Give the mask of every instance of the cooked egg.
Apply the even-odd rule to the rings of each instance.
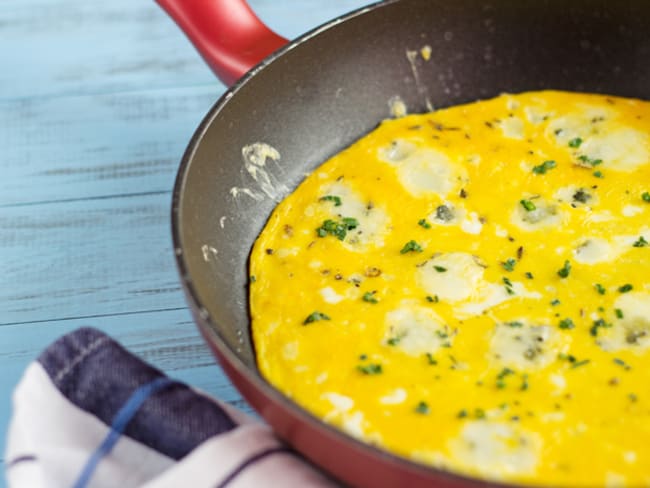
[[[252,250],[250,296],[253,337],[260,371],[275,387],[322,419],[353,436],[420,463],[488,480],[551,486],[650,486],[650,283],[650,103],[608,96],[547,91],[512,95],[382,122],[378,128],[326,162],[277,207]]]

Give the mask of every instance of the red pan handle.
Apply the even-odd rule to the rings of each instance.
[[[268,55],[287,43],[287,40],[271,31],[254,13],[245,0],[155,0],[167,12],[185,33],[214,72],[226,85],[230,85]]]

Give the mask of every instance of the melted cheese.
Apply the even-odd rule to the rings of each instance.
[[[271,383],[314,414],[354,436],[421,463],[486,479],[534,485],[569,486],[637,486],[650,484],[650,307],[650,201],[650,120],[650,103],[607,96],[535,91],[383,122],[377,129],[325,163],[276,209],[252,251],[250,298],[253,337],[260,370]]]

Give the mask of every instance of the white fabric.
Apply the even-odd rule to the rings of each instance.
[[[87,487],[110,488],[144,487],[149,488],[214,488],[222,485],[225,479],[227,488],[242,488],[270,486],[312,488],[323,488],[337,486],[294,453],[283,451],[284,447],[267,426],[228,406],[221,404],[239,424],[235,429],[207,440],[178,462],[130,438],[122,435],[110,454],[101,459]],[[27,454],[36,458],[7,467],[7,479],[10,488],[71,488],[90,457],[111,430],[95,417],[72,404],[54,385],[40,364],[34,362],[27,369],[13,396],[14,412],[10,426],[5,459],[9,462]],[[237,469],[249,459],[269,450],[278,450],[241,470]]]

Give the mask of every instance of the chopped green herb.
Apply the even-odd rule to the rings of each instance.
[[[439,302],[439,298],[438,295],[433,296],[427,295],[426,298],[427,301],[431,303],[437,303]]]
[[[504,325],[514,328],[519,328],[523,327],[523,323],[519,321],[513,321],[509,322],[504,322]]]
[[[256,277],[255,275],[251,275],[249,279],[251,284],[256,282]]]
[[[484,410],[480,408],[476,408],[474,412],[475,417],[478,419],[483,419],[487,416],[486,415]]]
[[[534,279],[534,277],[532,273],[530,272],[526,272],[525,275],[527,279]]]
[[[341,219],[344,226],[345,226],[347,230],[351,230],[356,228],[359,224],[358,220],[354,218],[349,217],[345,217]]]
[[[440,266],[434,265],[434,268],[437,272],[442,273],[446,272],[447,270],[447,268]]]
[[[323,313],[316,311],[315,311],[309,315],[303,322],[303,325],[306,325],[312,323],[316,321],[325,320],[331,320],[329,316]]]
[[[374,304],[378,303],[378,299],[375,297],[376,291],[369,291],[371,292],[367,292],[362,296],[362,300],[366,302]]]
[[[586,360],[579,361],[574,363],[571,367],[575,369],[576,368],[580,367],[589,363],[591,361],[588,359],[584,359]]]
[[[615,314],[618,319],[623,319],[624,317],[623,311],[619,308],[616,308],[615,310]]]
[[[520,203],[525,210],[529,212],[536,210],[536,207],[534,203],[530,200],[523,199],[519,201],[521,202]]]
[[[365,360],[369,357],[365,354],[361,354],[359,357],[360,360]]]
[[[337,206],[341,206],[342,202],[340,197],[332,195],[327,195],[322,197],[318,200],[323,201],[329,201],[334,202],[334,206],[339,207]]]
[[[426,229],[430,229],[431,228],[431,224],[425,219],[420,219],[417,224]]]
[[[421,246],[415,241],[414,240],[410,240],[410,241],[406,243],[400,251],[400,254],[405,254],[409,252],[422,252],[423,250]]]
[[[506,277],[503,277],[502,279],[504,284],[505,284],[506,291],[508,295],[514,295],[515,293],[513,289],[513,285],[511,281]]]
[[[497,379],[496,384],[497,388],[502,389],[506,387],[505,378],[509,375],[511,375],[515,373],[512,369],[508,368],[503,368],[501,372],[497,375]]]
[[[437,365],[438,363],[437,361],[432,354],[427,352],[426,355],[427,360],[429,365]]]
[[[558,359],[564,360],[568,360],[569,362],[574,363],[576,362],[576,358],[572,355],[568,355],[564,353],[559,353],[558,355]]]
[[[556,162],[553,160],[546,160],[548,161],[544,161],[541,165],[534,166],[532,170],[534,174],[545,174],[547,171],[556,167]]]
[[[581,162],[586,163],[591,166],[596,166],[602,164],[602,160],[600,159],[591,159],[587,156],[586,155],[582,155],[577,158],[581,161]]]
[[[415,412],[421,414],[425,415],[430,413],[430,411],[429,407],[427,403],[421,400],[415,408]]]
[[[603,173],[599,170],[593,172],[593,176],[597,177],[598,178],[604,178],[604,177]]]
[[[593,286],[600,295],[604,295],[606,293],[606,289],[600,284],[598,283]]]
[[[647,247],[649,244],[642,235],[633,243],[633,247]]]
[[[632,368],[626,362],[621,359],[617,358],[614,358],[613,361],[616,364],[622,367],[626,370],[630,370]]]
[[[636,402],[638,399],[637,395],[633,393],[629,393],[631,394],[628,394],[628,399],[632,402]]]
[[[626,293],[632,290],[633,289],[633,285],[629,284],[626,284],[619,287],[618,290],[621,293]]]
[[[403,336],[398,336],[396,337],[392,337],[387,340],[387,344],[391,346],[395,346],[401,341],[402,337]]]
[[[516,260],[512,258],[510,258],[501,264],[506,271],[511,272],[514,270],[516,264]]]
[[[467,410],[463,409],[459,411],[457,415],[457,418],[465,418],[469,415],[468,414]]]
[[[363,365],[358,365],[357,367],[358,371],[359,371],[365,375],[377,375],[382,373],[383,372],[382,365],[380,364],[370,363],[371,364]]]
[[[555,299],[550,302],[550,303],[552,306],[556,306],[560,304],[561,303],[559,299]]]
[[[563,268],[557,271],[558,276],[562,278],[566,278],[569,276],[571,269],[571,265],[570,263],[567,259],[564,264]]]
[[[528,376],[527,374],[523,374],[522,377],[522,383],[520,387],[520,390],[523,391],[528,390],[529,386],[528,381]]]
[[[580,203],[585,203],[592,198],[590,194],[588,193],[583,189],[580,189],[575,192],[573,196],[573,200]]]
[[[356,228],[359,224],[357,220],[353,218],[346,217],[341,220],[340,223],[330,219],[325,220],[322,225],[318,228],[316,230],[318,237],[325,237],[328,235],[336,236],[339,240],[343,240],[347,234],[347,231]]]
[[[599,328],[611,328],[613,324],[606,322],[604,319],[600,318],[596,320],[593,323],[592,327],[590,329],[590,334],[595,337],[599,334],[598,333]]]
[[[643,201],[650,203],[650,192],[646,192],[648,191],[642,193],[641,197]]]
[[[575,324],[573,323],[572,319],[568,318],[566,318],[562,320],[558,323],[560,329],[571,329],[575,328]]]
[[[568,145],[572,148],[579,148],[583,141],[580,137],[577,137],[569,141]]]

